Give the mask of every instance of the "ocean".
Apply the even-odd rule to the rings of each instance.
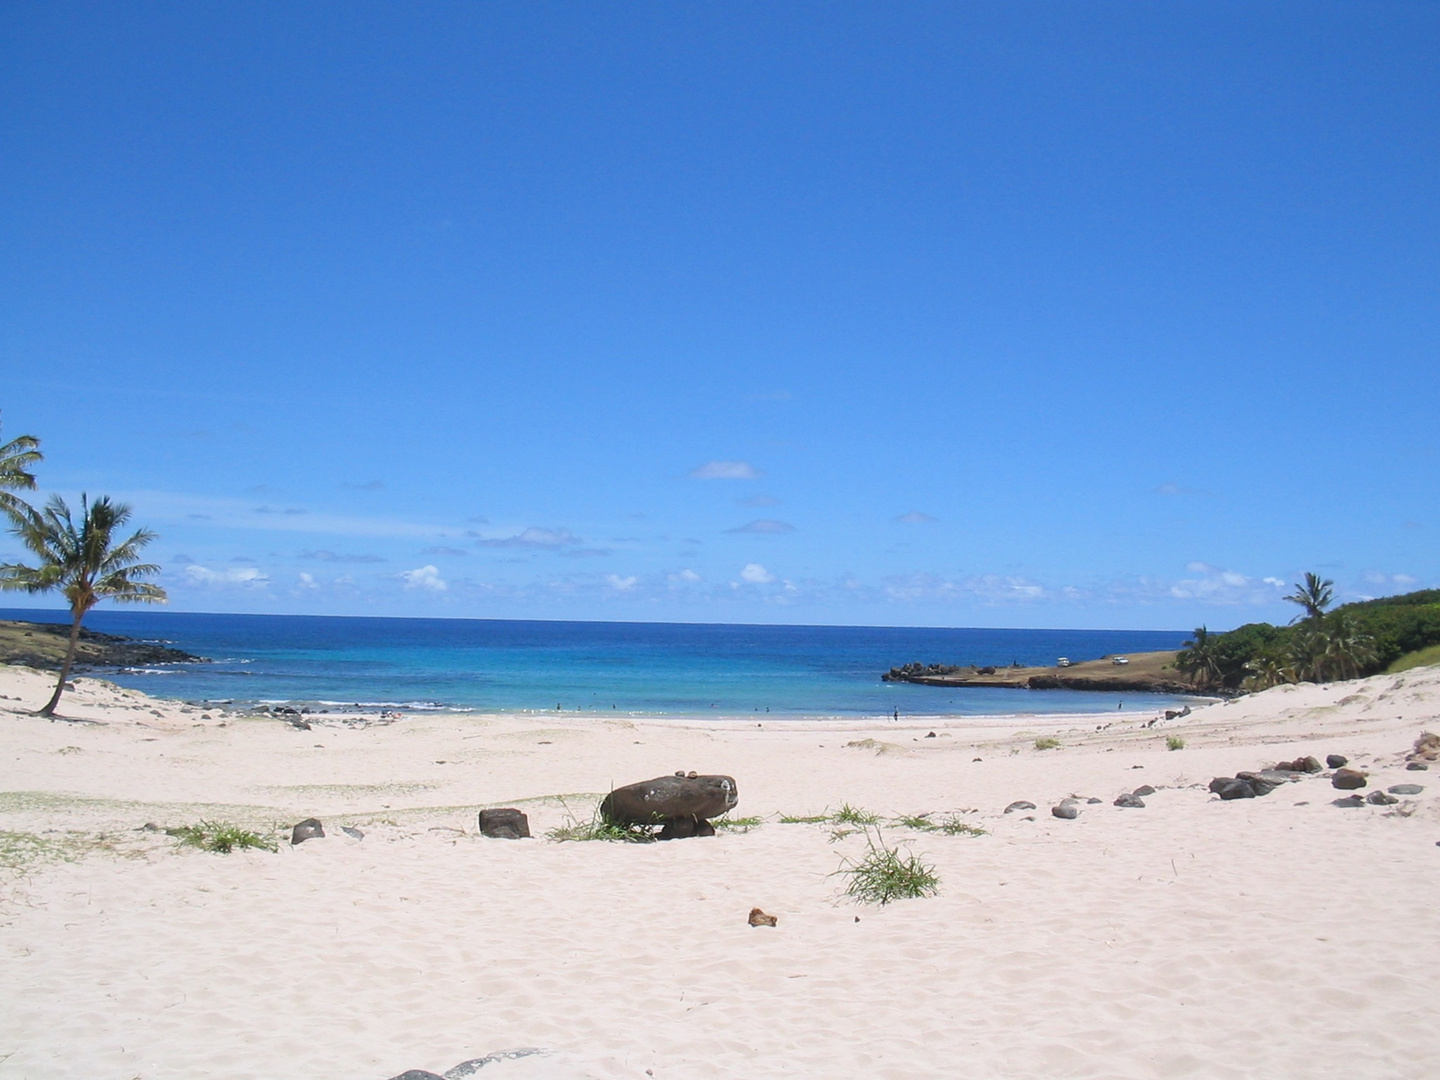
[[[243,704],[284,703],[316,709],[462,710],[606,713],[619,716],[829,718],[971,716],[1127,710],[1144,711],[1173,706],[1182,699],[1154,694],[931,687],[881,681],[882,672],[911,661],[959,664],[1051,664],[1061,655],[1077,661],[1111,654],[1179,648],[1188,635],[1185,631],[1025,630],[532,621],[214,614],[120,609],[91,612],[86,628],[171,644],[214,662],[124,669],[103,675],[122,685],[165,698]],[[65,612],[0,608],[0,618],[67,622]]]

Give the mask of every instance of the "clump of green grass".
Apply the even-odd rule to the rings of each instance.
[[[904,816],[895,819],[895,824],[918,831],[929,832],[936,832],[947,835],[966,835],[973,836],[988,835],[986,830],[963,820],[957,814],[948,814],[938,819],[931,813],[918,815]]]
[[[760,826],[764,821],[763,817],[758,816],[744,817],[731,817],[727,815],[712,819],[709,823],[717,830],[723,830],[744,833]]]
[[[847,824],[865,826],[876,825],[879,820],[879,816],[863,809],[851,806],[847,801],[828,819],[837,824]]]
[[[1174,751],[1182,750],[1186,744],[1184,739],[1177,735],[1169,735],[1166,739],[1167,750]]]
[[[825,823],[831,821],[831,816],[828,812],[818,815],[788,815],[783,813],[779,815],[779,822],[786,824],[814,824]]]
[[[859,903],[885,905],[895,900],[930,896],[938,892],[939,882],[933,867],[912,853],[903,854],[885,844],[879,829],[875,828],[873,838],[866,828],[868,853],[858,861],[846,859],[835,873],[849,878],[845,893]]]
[[[228,854],[237,849],[259,849],[273,852],[277,850],[276,842],[252,831],[230,823],[203,820],[198,823],[166,829],[166,834],[175,837],[182,846],[192,846],[215,853]]]
[[[597,807],[590,821],[582,822],[569,815],[568,823],[549,830],[546,834],[547,838],[559,842],[569,841],[573,842],[600,841],[630,843],[647,843],[655,841],[657,837],[655,829],[647,825],[625,825],[610,820],[603,816]]]
[[[1060,741],[1053,737],[1040,737],[1035,740],[1034,745],[1035,749],[1039,751],[1057,749],[1061,747]]]

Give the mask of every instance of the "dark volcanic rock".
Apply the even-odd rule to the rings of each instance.
[[[1356,808],[1365,805],[1365,801],[1363,797],[1357,794],[1332,800],[1332,805],[1343,808]]]
[[[1428,771],[1428,764],[1421,762],[1411,762],[1406,765],[1406,769],[1410,771]]]
[[[1223,800],[1228,801],[1238,799],[1255,798],[1255,792],[1251,785],[1245,781],[1234,777],[1216,777],[1209,783],[1209,790],[1217,795]]]
[[[1036,804],[1025,800],[1017,800],[1008,805],[1003,812],[1006,814],[1019,810],[1031,810],[1036,809]]]
[[[1069,820],[1073,820],[1077,818],[1079,812],[1077,807],[1073,804],[1068,802],[1053,806],[1052,805],[1051,812],[1054,817]]]
[[[682,838],[715,836],[715,827],[708,821],[703,818],[685,817],[677,817],[666,821],[658,836],[658,840],[668,840]]]
[[[1136,788],[1132,794],[1138,797],[1143,797],[1155,794],[1155,789],[1151,786],[1147,784]]]
[[[1368,782],[1366,774],[1358,770],[1346,768],[1338,768],[1332,778],[1332,787],[1343,790],[1352,790],[1366,787]]]
[[[1392,795],[1387,794],[1378,790],[1370,792],[1365,801],[1372,805],[1393,805],[1400,801]]]
[[[671,775],[617,788],[605,797],[600,806],[600,812],[605,819],[621,825],[661,824],[677,818],[704,819],[722,815],[738,805],[738,791],[734,779],[724,775],[680,776]]]
[[[1417,795],[1423,792],[1424,789],[1422,785],[1408,784],[1399,784],[1390,786],[1387,790],[1391,795]]]
[[[1102,800],[1098,798],[1090,797],[1086,799],[1087,804],[1101,804]]]
[[[295,825],[292,830],[291,845],[296,845],[313,838],[324,838],[326,834],[320,821],[314,818],[309,818]]]
[[[478,819],[479,832],[484,836],[494,838],[515,839],[531,837],[527,816],[516,808],[479,810]]]
[[[342,826],[341,831],[348,836],[358,841],[364,839],[364,833],[360,829],[349,826]]]
[[[407,1070],[407,1071],[390,1079],[393,1080],[445,1080],[445,1078],[437,1074],[424,1070]]]
[[[1236,778],[1244,781],[1249,784],[1257,797],[1262,797],[1268,795],[1278,785],[1265,779],[1260,773],[1248,771],[1236,773]]]
[[[1329,754],[1326,759],[1326,767],[1333,769],[1340,769],[1348,764],[1349,759],[1343,755],[1335,754]]]
[[[1129,793],[1123,793],[1114,800],[1114,805],[1118,807],[1135,808],[1144,808],[1146,804],[1139,796]]]
[[[1314,773],[1323,771],[1324,767],[1313,755],[1286,762],[1279,762],[1274,769],[1281,772]]]

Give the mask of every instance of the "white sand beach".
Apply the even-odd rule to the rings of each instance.
[[[1440,1054],[1440,769],[1407,772],[1405,757],[1422,731],[1440,731],[1440,668],[1326,686],[1285,686],[1146,728],[1132,715],[882,724],[605,721],[591,717],[426,715],[362,729],[319,715],[307,731],[276,720],[180,706],[83,678],[61,704],[69,723],[35,718],[51,676],[0,667],[0,1078],[166,1080],[224,1077],[378,1080],[532,1046],[552,1053],[485,1064],[475,1075],[698,1080],[769,1077],[976,1078],[1435,1077]],[[546,840],[545,831],[589,814],[609,787],[690,769],[736,777],[740,814],[766,819],[753,830],[647,845]],[[984,835],[939,835],[886,823],[883,835],[934,864],[939,895],[869,908],[849,901],[836,869],[865,850],[865,837],[824,824],[781,824],[779,815],[817,815],[847,803],[884,816],[954,812]],[[1369,774],[1367,793],[1410,782],[1425,789],[1392,805],[1339,809],[1328,776],[1312,775],[1261,798],[1222,803],[1206,789],[1211,777],[1338,753]],[[181,847],[159,827],[228,819],[280,838],[279,850],[220,854]],[[512,842],[479,837],[475,811],[486,805],[524,809],[536,838]],[[291,847],[279,830],[313,814],[328,836]],[[1048,812],[1065,796],[1094,797],[1072,821]],[[1111,805],[1141,783],[1157,788],[1141,810]],[[775,928],[746,924],[755,905],[779,917]],[[1003,813],[1022,798],[1038,810]]]

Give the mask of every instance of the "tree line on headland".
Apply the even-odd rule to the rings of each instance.
[[[33,468],[43,460],[38,438],[23,434],[0,446],[0,520],[7,520],[11,531],[35,557],[32,563],[0,563],[0,590],[40,593],[57,590],[68,602],[72,618],[66,655],[52,696],[37,714],[53,717],[73,667],[84,617],[102,599],[120,602],[165,602],[164,588],[144,580],[159,573],[159,565],[141,562],[141,550],[157,537],[153,532],[141,528],[123,540],[119,533],[131,518],[131,507],[102,496],[92,500],[81,494],[78,520],[63,498],[54,494],[40,510],[31,506],[14,492],[36,490]]]
[[[1334,681],[1381,673],[1408,655],[1440,645],[1440,588],[1346,604],[1327,612],[1334,600],[1333,583],[1309,572],[1286,599],[1302,608],[1298,617],[1286,627],[1254,622],[1224,633],[1211,633],[1202,625],[1176,656],[1176,666],[1198,690],[1229,691],[1260,690],[1284,683]]]

